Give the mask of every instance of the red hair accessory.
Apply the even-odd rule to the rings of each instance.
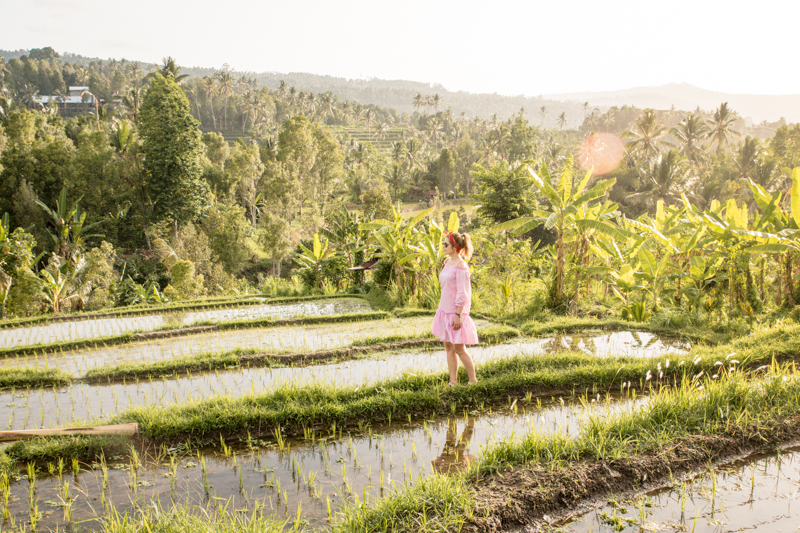
[[[452,233],[448,232],[447,234],[449,239],[451,243],[456,249],[457,253],[460,253],[461,249],[461,247],[457,244],[452,235]]]

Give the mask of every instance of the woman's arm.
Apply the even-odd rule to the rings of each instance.
[[[461,314],[467,302],[467,288],[469,285],[469,270],[465,267],[456,267],[456,297],[455,295],[456,315],[453,321],[453,328],[456,330],[460,329],[461,325]]]

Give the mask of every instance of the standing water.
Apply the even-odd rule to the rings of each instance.
[[[287,304],[259,305],[196,311],[156,313],[149,315],[89,319],[70,322],[61,322],[29,327],[0,329],[0,348],[8,348],[112,336],[137,331],[152,331],[166,327],[186,327],[197,323],[218,322],[264,318],[276,318],[283,319],[301,316],[323,316],[364,312],[372,310],[368,302],[357,298],[337,299],[301,302]]]
[[[795,533],[800,532],[800,446],[769,454],[759,454],[722,466],[709,469],[693,478],[668,489],[646,494],[625,502],[614,502],[584,516],[568,526],[567,531],[576,533],[629,531],[633,532],[648,531],[711,533],[728,533],[749,531]]]
[[[453,474],[463,469],[494,441],[533,431],[541,433],[576,433],[584,416],[590,413],[601,414],[630,404],[582,402],[578,399],[538,401],[528,396],[493,410],[454,413],[451,417],[395,421],[373,426],[364,425],[352,434],[334,426],[309,429],[304,440],[287,439],[278,432],[269,442],[252,439],[233,449],[221,441],[218,446],[183,456],[162,452],[148,458],[108,457],[105,465],[79,465],[81,472],[75,476],[70,465],[52,465],[38,476],[34,493],[25,478],[12,484],[8,513],[16,525],[28,522],[33,506],[45,512],[39,527],[49,528],[82,522],[81,527],[92,529],[107,507],[113,506],[118,512],[151,506],[155,502],[168,509],[172,504],[200,506],[211,509],[230,502],[229,510],[253,510],[256,505],[280,519],[295,517],[300,509],[302,518],[315,528],[324,528],[328,519],[328,501],[334,514],[343,501],[367,501],[387,494],[434,472]]]

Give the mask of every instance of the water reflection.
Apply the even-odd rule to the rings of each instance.
[[[587,414],[616,411],[627,404],[596,404],[587,411],[577,398],[568,398],[563,402],[548,400],[543,402],[520,400],[513,405],[447,417],[421,417],[417,420],[365,426],[350,433],[335,427],[310,427],[308,440],[288,440],[279,448],[273,439],[268,442],[251,439],[253,450],[246,447],[224,451],[221,445],[187,457],[162,456],[144,461],[144,467],[124,457],[109,457],[105,483],[101,464],[74,477],[64,474],[60,479],[54,464],[54,475],[40,474],[35,491],[38,508],[46,512],[40,527],[51,529],[64,524],[63,512],[56,504],[61,501],[65,480],[69,483],[70,494],[77,497],[71,509],[73,523],[85,521],[80,528],[94,529],[97,525],[93,520],[112,506],[119,512],[159,504],[168,509],[172,504],[206,506],[229,505],[229,511],[254,508],[256,504],[281,518],[296,517],[298,509],[312,528],[325,527],[327,519],[327,500],[331,500],[333,512],[343,501],[369,500],[386,495],[430,474],[433,467],[453,473],[471,459],[469,447],[481,448],[497,441],[530,432],[575,434]],[[29,486],[25,478],[11,485],[11,513],[17,525],[26,522],[30,511]]]
[[[69,322],[61,322],[29,327],[4,329],[0,330],[0,348],[6,348],[112,336],[138,331],[152,331],[166,327],[188,326],[199,323],[254,319],[259,318],[290,318],[300,316],[321,316],[371,311],[369,303],[362,299],[352,298],[335,299],[284,304],[257,305],[197,311],[179,311],[140,316],[129,316],[91,319]]]
[[[444,445],[442,449],[442,453],[435,459],[431,463],[435,472],[443,474],[450,474],[459,472],[465,469],[471,462],[475,460],[474,456],[468,453],[471,440],[474,432],[475,418],[471,416],[466,420],[465,428],[459,437],[457,427],[459,419],[455,418],[448,419],[447,424],[447,431]]]
[[[337,348],[350,345],[357,338],[382,336],[393,334],[413,336],[430,331],[430,317],[408,318],[329,324],[266,328],[249,328],[238,330],[209,332],[200,334],[139,342],[121,345],[106,346],[39,355],[21,356],[0,360],[0,368],[57,368],[76,376],[84,374],[88,369],[100,366],[113,366],[125,363],[144,363],[203,353],[211,353],[239,349],[254,349],[262,352],[301,351],[312,351]],[[482,326],[486,321],[475,321]]]
[[[316,366],[272,368],[247,368],[225,371],[218,371],[174,379],[137,380],[109,385],[94,385],[79,383],[68,387],[47,389],[0,391],[0,429],[5,422],[6,429],[33,429],[76,425],[95,419],[103,420],[132,406],[164,407],[208,398],[218,395],[237,397],[263,394],[287,384],[305,386],[323,383],[335,386],[359,386],[395,378],[403,373],[426,374],[447,371],[444,350],[418,350],[377,354],[374,358],[366,358]],[[522,341],[500,345],[471,348],[471,355],[477,365],[522,354],[536,354],[544,351],[539,341]]]
[[[570,532],[652,531],[712,533],[751,531],[765,531],[795,533],[800,532],[800,446],[771,454],[758,454],[717,468],[707,469],[704,473],[685,482],[678,483],[670,489],[642,495],[630,501],[608,505],[584,516],[568,526]]]

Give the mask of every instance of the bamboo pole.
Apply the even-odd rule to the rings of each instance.
[[[0,442],[6,442],[30,439],[39,437],[60,436],[85,435],[122,435],[133,436],[137,434],[139,429],[137,423],[129,423],[125,424],[91,427],[55,428],[57,429],[39,429],[8,431],[0,431]]]

